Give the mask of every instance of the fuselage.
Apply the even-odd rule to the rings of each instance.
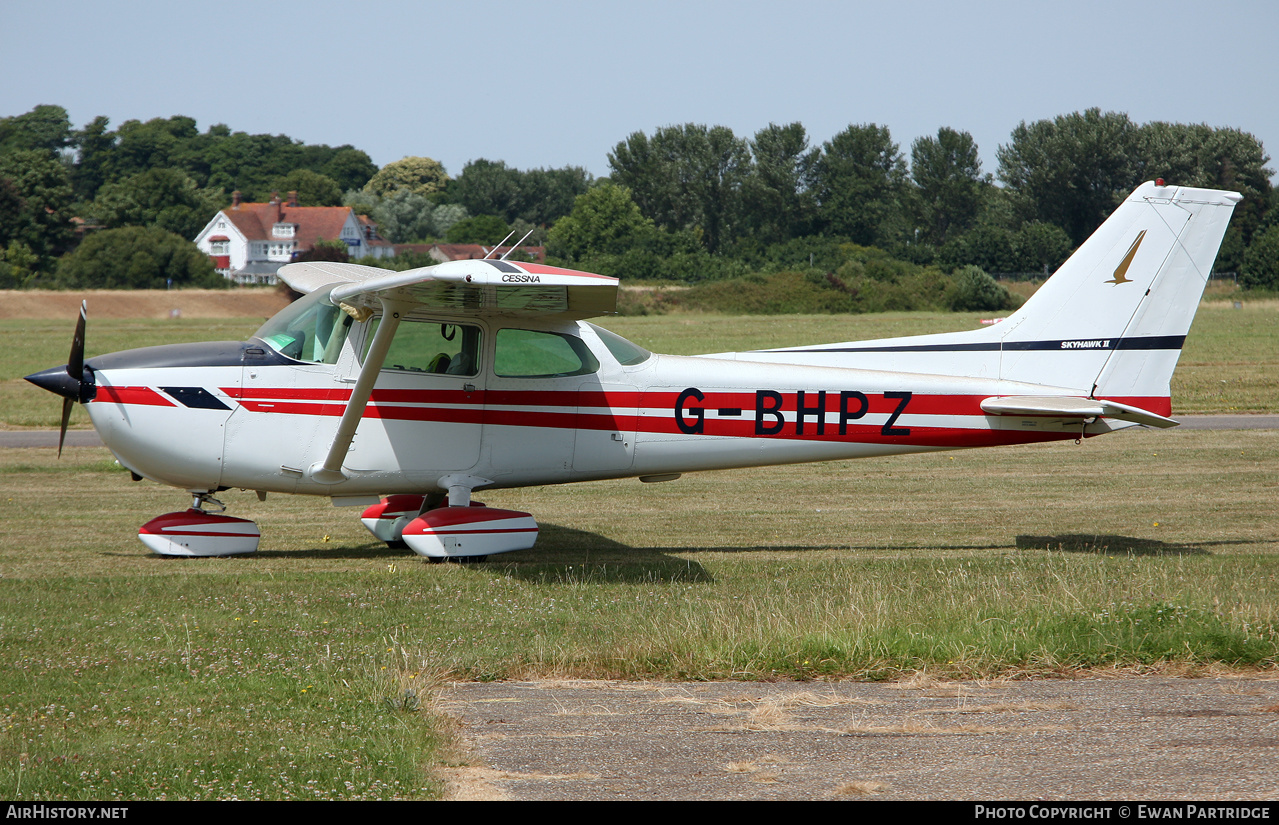
[[[978,405],[989,396],[1079,393],[1073,389],[988,379],[753,361],[750,353],[690,357],[652,354],[586,322],[536,323],[422,316],[403,321],[396,336],[410,347],[388,357],[344,462],[345,482],[320,484],[307,471],[330,446],[378,319],[346,324],[339,337],[306,336],[286,324],[266,327],[251,341],[153,347],[89,359],[97,391],[87,406],[95,428],[124,467],[158,482],[202,493],[228,487],[340,497],[442,491],[447,477],[461,474],[484,481],[476,489],[525,486],[622,477],[660,478],[688,472],[1066,439],[1109,430],[1115,423],[1101,420],[1083,426],[1040,416],[991,416]]]

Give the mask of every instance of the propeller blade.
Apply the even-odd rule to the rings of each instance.
[[[70,377],[78,382],[82,380],[83,375],[87,313],[87,300],[82,300],[79,317],[73,337],[72,346],[67,365],[67,371]]]
[[[58,453],[58,457],[60,458],[64,443],[72,410],[76,402],[74,398],[64,398],[62,412]]]

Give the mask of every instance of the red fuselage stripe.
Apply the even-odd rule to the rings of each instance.
[[[477,390],[398,390],[376,390],[364,415],[374,419],[458,424],[630,432],[727,438],[758,438],[843,443],[875,443],[943,447],[989,446],[1075,438],[1077,434],[968,427],[922,426],[911,421],[917,415],[962,417],[969,420],[988,418],[979,405],[988,395],[914,394],[903,409],[901,398],[879,393],[856,393],[854,400],[837,390],[804,391],[802,402],[798,391],[770,391],[764,402],[756,391],[705,392],[700,400],[673,391]],[[250,412],[335,417],[342,416],[351,390],[343,388],[220,388]],[[149,387],[102,387],[98,399],[123,404],[175,406]],[[1167,416],[1172,410],[1168,397],[1126,397],[1109,399]],[[871,423],[861,423],[861,417],[892,415],[900,410],[902,417],[892,424],[892,433],[879,417]],[[658,415],[640,415],[639,410],[658,410]],[[855,418],[840,416],[851,411],[861,413]],[[695,434],[688,429],[696,422],[700,428]],[[497,407],[522,407],[538,409],[501,409]]]
[[[148,387],[132,387],[98,386],[94,401],[121,404],[151,406],[176,406],[174,403]]]

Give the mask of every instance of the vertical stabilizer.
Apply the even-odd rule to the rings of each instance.
[[[1002,323],[1000,378],[1086,389],[1095,397],[1125,400],[1166,416],[1170,410],[1169,382],[1236,202],[1242,197],[1232,192],[1145,184],[1139,187],[1024,306]]]

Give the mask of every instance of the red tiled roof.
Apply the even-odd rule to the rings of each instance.
[[[298,252],[311,249],[318,240],[339,240],[341,230],[352,210],[348,207],[301,207],[267,203],[241,203],[238,208],[228,208],[221,211],[249,241],[270,241],[291,240],[273,237],[272,231],[277,219],[277,207],[280,222],[297,224],[294,238]]]

